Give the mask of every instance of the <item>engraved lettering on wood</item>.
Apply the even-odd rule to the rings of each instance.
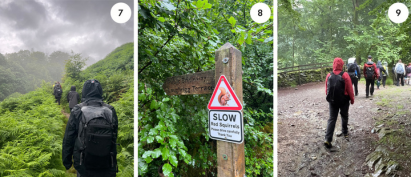
[[[163,88],[167,95],[181,95],[204,94],[210,94],[214,91],[215,85],[215,70],[209,70],[211,71],[207,71],[190,74],[170,77],[166,79],[164,85],[163,83]]]

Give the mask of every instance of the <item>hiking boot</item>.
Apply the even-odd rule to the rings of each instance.
[[[367,96],[366,94],[366,98],[369,98],[368,94]]]
[[[344,138],[347,139],[349,138],[349,135],[348,134],[344,134]]]
[[[358,96],[358,93],[356,93],[355,96]]]
[[[324,146],[328,149],[332,148],[332,144],[330,142],[326,141],[324,142]]]

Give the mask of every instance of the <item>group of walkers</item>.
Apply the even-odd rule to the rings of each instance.
[[[407,66],[404,65],[400,59],[397,64],[392,68],[392,72],[396,74],[395,77],[396,83],[395,85],[399,86],[401,80],[401,85],[404,86],[404,80],[407,85],[410,85],[411,77],[411,63]]]
[[[76,86],[71,86],[71,90],[67,95],[67,99],[69,103],[70,111],[70,115],[65,132],[62,147],[62,161],[67,171],[73,166],[77,171],[77,177],[115,177],[118,170],[116,155],[117,157],[116,143],[118,132],[118,119],[114,107],[103,102],[103,90],[98,80],[88,80],[83,84],[82,95],[82,99],[79,105],[80,97],[76,90]],[[54,90],[53,94],[59,104],[63,92],[62,87],[58,81],[53,86]]]
[[[329,116],[325,138],[324,146],[328,149],[332,148],[332,140],[339,111],[340,112],[342,123],[342,133],[345,139],[349,139],[348,130],[348,117],[349,105],[354,103],[354,94],[358,97],[358,83],[361,79],[360,67],[356,64],[355,58],[349,58],[347,66],[347,72],[343,72],[344,61],[340,58],[335,58],[333,64],[333,71],[327,75],[325,83],[326,99],[329,103]],[[368,60],[363,66],[363,71],[362,73],[366,82],[366,99],[373,95],[374,91],[374,84],[376,83],[378,90],[382,80],[383,87],[385,88],[387,77],[389,75],[387,62],[378,61],[376,65],[372,60],[372,56],[368,55]],[[406,83],[409,84],[411,79],[411,62],[406,68],[400,59],[397,64],[393,68],[393,72],[396,78],[396,85],[399,86],[399,80],[401,80],[401,85],[404,86],[404,78],[406,78]]]

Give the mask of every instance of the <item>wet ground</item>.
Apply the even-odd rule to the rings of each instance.
[[[374,171],[364,163],[368,155],[375,150],[376,143],[379,139],[377,134],[370,133],[375,126],[376,121],[382,106],[376,104],[380,98],[377,95],[382,91],[391,88],[385,88],[376,89],[373,96],[369,98],[365,98],[365,83],[359,83],[359,94],[355,99],[354,105],[350,105],[348,127],[350,136],[348,141],[341,136],[336,136],[341,130],[341,119],[339,114],[332,143],[335,151],[331,152],[325,149],[323,143],[329,115],[328,103],[325,99],[325,86],[324,82],[310,83],[295,88],[279,89],[278,96],[278,176],[285,176],[289,177],[296,176],[363,176]]]

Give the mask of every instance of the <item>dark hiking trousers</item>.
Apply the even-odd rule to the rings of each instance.
[[[353,85],[354,85],[354,89],[355,95],[358,95],[358,78],[354,77],[350,77]]]
[[[399,81],[401,78],[401,85],[404,86],[404,74],[397,74],[397,86],[399,86]]]
[[[374,91],[374,84],[375,80],[373,79],[366,79],[366,96],[369,96],[370,93],[372,95]]]
[[[383,87],[385,87],[387,76],[383,76],[382,83]]]
[[[55,97],[56,101],[58,104],[59,105],[60,105],[60,101],[61,97]]]
[[[348,134],[348,121],[349,101],[348,101],[342,105],[336,105],[329,103],[329,111],[330,115],[328,121],[327,129],[325,137],[325,140],[329,142],[332,142],[334,130],[335,130],[335,126],[337,119],[339,111],[340,112],[342,123],[342,132],[344,135]]]

